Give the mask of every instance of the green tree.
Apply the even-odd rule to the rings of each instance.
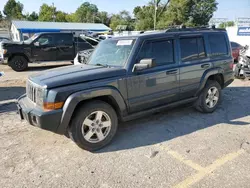
[[[65,17],[67,22],[77,22],[77,20],[75,14],[76,13],[70,13],[72,14],[67,14],[66,17]]]
[[[1,10],[0,13],[0,21],[2,21],[3,17]]]
[[[97,17],[98,21],[97,19],[97,22],[102,23],[108,26],[110,23],[111,18],[109,17],[108,12],[102,11],[103,12],[98,12]]]
[[[218,27],[221,28],[231,27],[235,25],[234,21],[227,21],[229,22],[224,22],[220,23]]]
[[[43,4],[40,8],[38,20],[41,21],[53,21],[55,18],[56,12],[56,8],[52,6],[46,5],[48,4]]]
[[[213,14],[217,9],[217,5],[219,4],[215,1],[217,0],[192,0],[190,1],[191,6],[189,9],[189,18],[190,18],[187,24],[193,26],[203,26],[208,25],[208,24],[210,20],[213,16]]]
[[[88,23],[95,22],[97,19],[98,9],[96,5],[92,4],[89,3],[89,2],[85,2],[76,10],[74,18],[75,20],[73,21],[80,22],[86,22],[84,23],[90,22]]]
[[[139,30],[150,30],[154,28],[154,19],[156,15],[156,23],[160,22],[162,17],[166,11],[167,8],[169,4],[170,0],[153,0],[149,2],[147,6],[137,7],[135,7],[133,12],[135,16],[136,20],[136,29]],[[155,9],[157,10],[155,16]]]
[[[61,11],[57,11],[56,14],[56,22],[67,22],[67,14],[66,13]]]
[[[17,2],[14,0],[7,0],[9,1],[5,4],[3,12],[6,16],[7,18],[16,19],[22,19],[24,17],[22,13],[23,9],[23,4],[19,3],[21,2]]]
[[[31,14],[27,14],[26,17],[27,20],[30,21],[37,21],[38,19],[38,14],[37,13],[33,11]]]
[[[122,10],[124,11],[122,11],[118,14],[116,14],[112,15],[110,22],[110,26],[112,29],[113,30],[117,30],[117,27],[120,25],[126,25],[128,30],[133,30],[134,28],[134,24],[133,20],[128,11]]]

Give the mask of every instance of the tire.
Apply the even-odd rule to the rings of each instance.
[[[221,100],[221,88],[220,84],[216,81],[212,80],[208,80],[204,88],[200,94],[198,99],[195,104],[195,108],[199,111],[203,113],[211,113],[215,111],[219,104]],[[213,96],[209,95],[209,91],[211,95],[212,92],[214,96],[218,98],[216,103],[216,98],[213,98]],[[216,94],[213,93],[216,91]],[[212,104],[213,102],[213,105],[210,104]],[[211,102],[212,100],[212,103]]]
[[[14,56],[8,63],[9,65],[14,71],[19,72],[26,70],[28,67],[28,62],[26,58],[22,56]]]
[[[85,104],[76,111],[70,124],[68,131],[70,138],[81,148],[90,151],[95,151],[100,149],[109,144],[115,135],[117,131],[118,124],[118,120],[117,115],[114,109],[108,104],[104,102],[100,101],[93,101]],[[102,111],[102,122],[97,116],[97,114],[101,114]],[[85,122],[87,124],[82,124]]]

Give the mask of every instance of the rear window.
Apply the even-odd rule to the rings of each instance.
[[[225,36],[223,35],[225,34],[212,34],[210,35],[209,36],[209,41],[211,52],[211,56],[219,56],[228,55],[228,48]]]
[[[194,37],[190,38],[182,38],[180,39],[181,51],[181,57],[183,62],[188,61],[190,61],[200,59],[206,57],[205,49],[204,45],[204,41],[202,37]]]
[[[73,40],[72,35],[62,34],[58,35],[56,35],[56,43],[59,45],[72,45],[73,44]]]

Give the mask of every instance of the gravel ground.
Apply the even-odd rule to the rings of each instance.
[[[0,71],[5,71],[5,76],[0,79],[0,184],[4,187],[82,187],[91,188],[101,187],[105,188],[114,187],[164,187],[249,187],[250,177],[250,156],[250,81],[237,80],[223,91],[223,101],[216,112],[212,114],[202,114],[189,107],[179,108],[153,115],[145,118],[122,124],[119,128],[117,136],[109,146],[95,153],[91,153],[80,149],[68,138],[38,129],[29,125],[25,122],[21,122],[15,111],[15,106],[13,102],[17,97],[25,92],[25,80],[29,74],[42,70],[55,67],[49,64],[44,67],[32,67],[27,72],[17,73],[5,65],[0,65]]]

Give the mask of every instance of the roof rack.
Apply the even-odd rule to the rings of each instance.
[[[174,26],[169,28],[164,31],[167,32],[171,32],[186,31],[199,31],[208,30],[212,30],[227,31],[224,29],[216,28],[215,25],[209,26],[192,27],[186,27],[185,25],[182,25],[178,26]]]

